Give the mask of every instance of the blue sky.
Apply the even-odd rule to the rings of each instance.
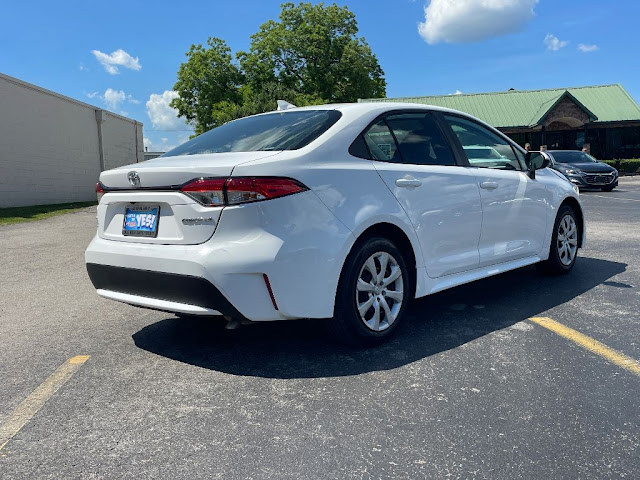
[[[349,7],[356,15],[360,30],[378,57],[387,79],[387,96],[411,96],[576,86],[598,84],[621,83],[636,100],[640,100],[640,74],[637,33],[640,5],[636,0],[416,0],[353,0],[335,2]],[[165,149],[187,139],[191,131],[168,107],[177,70],[191,44],[205,42],[208,35],[226,39],[233,51],[248,49],[251,34],[256,32],[262,23],[279,15],[281,2],[264,0],[183,2],[92,1],[40,2],[25,1],[7,2],[3,7],[3,27],[0,31],[0,72],[4,73],[72,97],[128,116],[144,123],[145,143],[153,149]]]

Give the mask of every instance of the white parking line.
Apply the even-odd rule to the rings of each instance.
[[[586,197],[595,197],[609,199],[613,199],[627,201],[640,202],[640,199],[632,199],[617,197],[612,196],[594,195],[583,195]]]

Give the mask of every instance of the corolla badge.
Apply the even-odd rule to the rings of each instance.
[[[135,187],[140,186],[140,179],[139,174],[135,171],[130,171],[128,174],[128,181],[131,185]]]

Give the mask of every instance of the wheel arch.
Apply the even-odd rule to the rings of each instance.
[[[369,226],[360,233],[356,238],[343,262],[343,266],[340,273],[336,295],[338,294],[344,275],[345,266],[351,256],[357,252],[358,247],[368,240],[376,237],[388,239],[397,246],[403,254],[405,262],[408,266],[411,285],[411,298],[415,298],[417,283],[417,263],[419,259],[416,255],[414,247],[409,237],[402,228],[395,224],[383,221]]]

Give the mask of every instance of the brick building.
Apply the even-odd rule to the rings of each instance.
[[[580,149],[587,144],[592,154],[601,159],[626,158],[640,158],[640,107],[620,84],[581,87],[524,91],[512,90],[501,92],[437,96],[373,99],[359,101],[396,101],[435,105],[463,111],[479,118],[499,129],[521,145],[529,142],[535,151],[545,144],[550,149]]]

